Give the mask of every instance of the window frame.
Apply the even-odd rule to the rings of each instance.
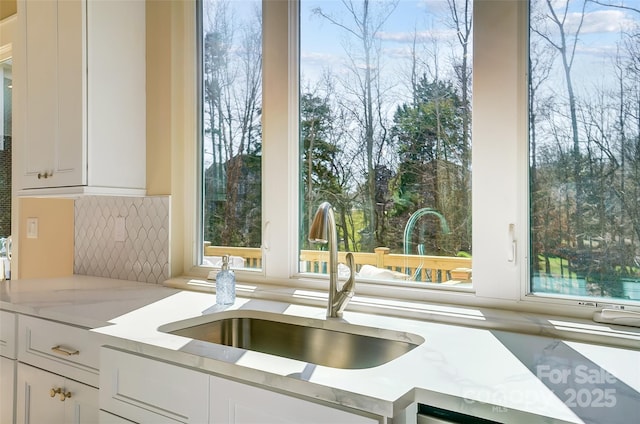
[[[355,295],[363,298],[392,299],[506,309],[515,311],[550,314],[590,319],[596,307],[580,305],[580,300],[562,296],[531,293],[529,281],[529,238],[528,71],[529,2],[514,0],[496,2],[475,0],[474,8],[472,152],[473,258],[473,289],[465,289],[408,283],[358,281]],[[327,278],[298,272],[298,146],[299,39],[298,0],[263,1],[263,81],[270,81],[263,85],[263,206],[263,269],[256,271],[236,270],[238,281],[265,286],[283,286],[290,289],[327,290]],[[199,173],[201,165],[198,143],[185,143],[184,182],[184,275],[204,279],[213,268],[197,266],[202,250],[200,220],[196,218],[201,212]],[[195,43],[195,13],[185,17],[185,46]],[[183,72],[186,80],[200,76],[185,62]],[[612,301],[607,303],[624,304],[627,309],[640,309],[636,302]],[[196,8],[196,2],[188,2],[190,8]],[[198,86],[198,81],[191,81],[191,86]]]

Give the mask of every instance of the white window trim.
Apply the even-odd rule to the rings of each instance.
[[[519,0],[475,0],[474,9],[473,177],[473,290],[424,288],[417,284],[357,282],[356,295],[385,299],[405,299],[416,302],[440,303],[591,319],[595,308],[580,306],[577,300],[529,293],[528,266],[529,239],[527,82],[528,62],[528,2]],[[297,1],[263,1],[263,57],[264,69],[263,106],[263,269],[259,271],[236,271],[238,281],[268,286],[315,290],[326,290],[327,280],[297,273],[298,232],[298,139],[298,88]],[[195,143],[185,143],[184,220],[184,275],[205,279],[212,268],[195,266],[200,251],[196,235],[199,230],[196,205],[198,185],[194,171],[198,169]],[[186,47],[195,41],[195,22],[185,16],[184,41]],[[186,86],[196,86],[195,73],[185,63],[181,90]],[[514,260],[510,261],[512,242],[510,224],[515,229],[516,251]],[[184,124],[184,141],[193,139],[193,129]],[[271,75],[287,75],[286,81],[282,78],[271,79]],[[287,25],[281,22],[281,16],[290,16]],[[187,2],[193,8],[196,2]]]

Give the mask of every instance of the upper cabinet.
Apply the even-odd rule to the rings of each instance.
[[[18,0],[17,36],[14,45],[14,174],[19,195],[74,194],[100,194],[141,195],[145,194],[146,156],[146,119],[145,2],[121,0]]]

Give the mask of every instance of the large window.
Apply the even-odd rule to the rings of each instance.
[[[604,298],[640,300],[640,9],[622,6],[623,2],[576,0],[570,1],[532,0],[530,14],[530,82],[529,86],[531,229],[531,288],[533,292]]]
[[[299,5],[299,117],[300,195],[299,236],[300,272],[325,272],[327,259],[307,242],[308,225],[319,203],[329,201],[335,209],[339,232],[339,251],[359,252],[356,263],[360,277],[421,282],[471,285],[471,37],[471,0],[424,2],[414,0],[361,2],[302,1]],[[234,266],[253,270],[262,268],[262,115],[262,26],[260,1],[221,1],[205,0],[202,7],[203,190],[203,264],[216,265],[221,255],[229,252],[236,260]]]
[[[221,1],[201,1],[202,199],[200,247],[201,275],[217,265],[221,255],[229,253],[240,280],[283,284],[297,289],[324,287],[328,254],[307,240],[309,224],[320,202],[328,201],[335,209],[340,255],[354,251],[359,278],[356,294],[523,309],[590,316],[593,304],[582,300],[602,297],[631,306],[638,299],[640,242],[640,179],[638,10],[606,1],[420,1]]]

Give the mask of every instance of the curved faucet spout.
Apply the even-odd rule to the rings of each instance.
[[[450,230],[445,217],[439,212],[431,208],[421,208],[412,214],[406,224],[404,229],[403,242],[403,251],[404,255],[410,255],[410,248],[409,246],[412,233],[418,219],[425,215],[434,215],[440,220],[441,230],[442,234],[450,234]],[[415,271],[412,277],[415,281],[419,275],[422,268],[421,264]],[[424,255],[424,245],[418,245],[418,254]],[[409,273],[409,269],[406,267],[405,272]]]
[[[350,270],[350,278],[339,291],[337,287],[338,271],[338,263],[337,230],[332,206],[327,202],[323,202],[318,209],[311,224],[308,238],[311,243],[322,244],[328,244],[329,256],[329,296],[327,310],[327,317],[341,317],[342,313],[350,299],[354,295],[355,281],[355,268],[353,254],[347,253],[347,264]]]

